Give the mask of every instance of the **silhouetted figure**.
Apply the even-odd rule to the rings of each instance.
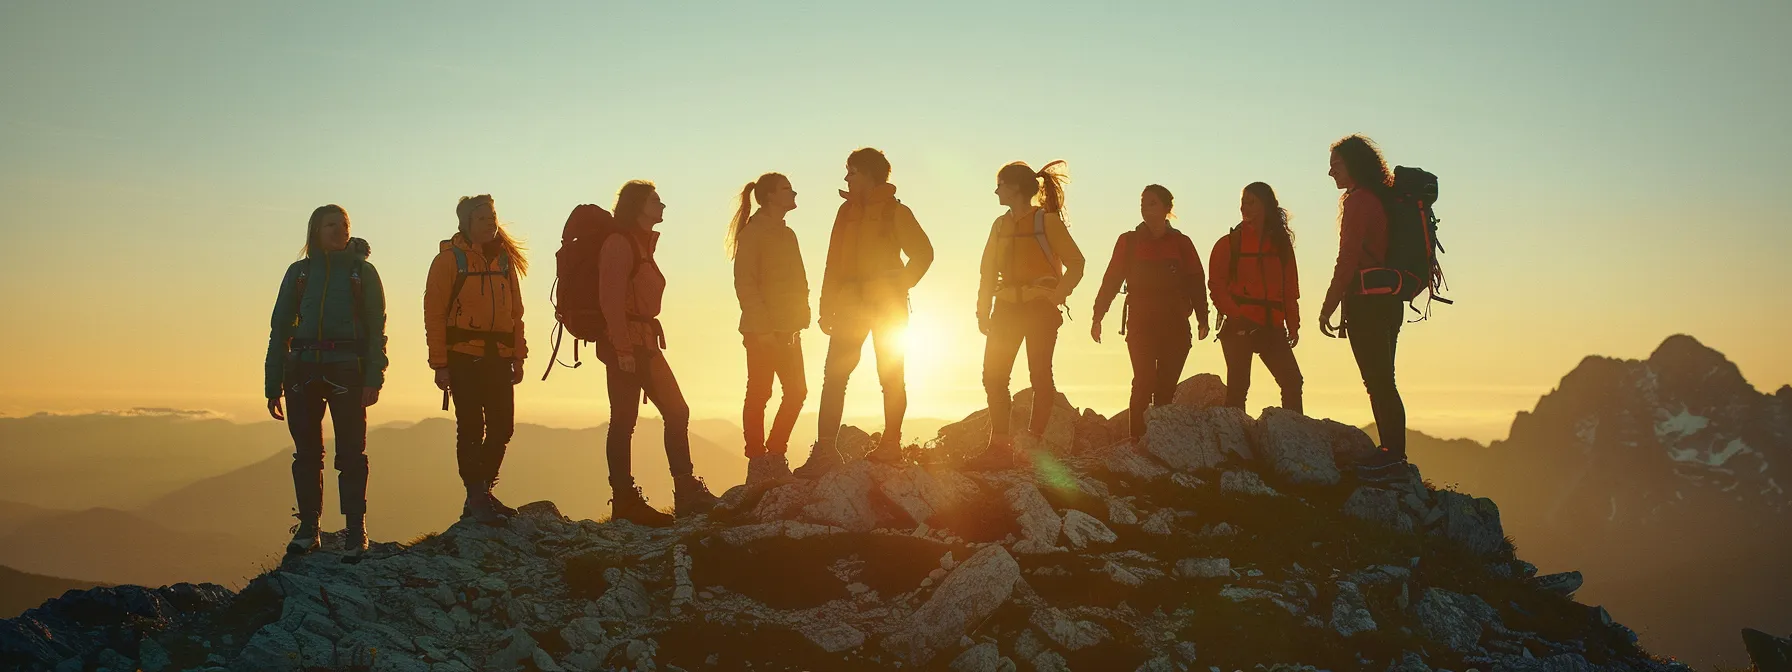
[[[909,318],[908,292],[926,272],[933,259],[933,247],[909,208],[895,198],[896,187],[888,182],[890,164],[881,152],[870,147],[854,151],[847,159],[845,201],[839,208],[831,234],[819,305],[819,328],[830,337],[819,412],[818,439],[807,462],[794,473],[801,478],[817,478],[842,462],[835,443],[841,424],[847,381],[859,362],[866,338],[872,338],[884,402],[885,425],[880,443],[867,457],[875,461],[893,463],[901,461],[901,426],[907,403],[901,337]]]
[[[507,444],[514,432],[514,385],[521,383],[527,350],[519,278],[529,267],[522,250],[498,221],[491,195],[463,197],[457,204],[458,233],[443,242],[428,271],[424,301],[425,334],[436,386],[452,395],[457,427],[456,451],[459,470],[467,495],[462,516],[493,525],[516,513],[493,495]]]
[[[1192,240],[1169,224],[1174,197],[1166,187],[1153,184],[1143,190],[1139,206],[1143,221],[1138,227],[1119,236],[1095,301],[1091,337],[1101,342],[1102,319],[1124,284],[1127,294],[1123,308],[1121,333],[1126,336],[1133,372],[1129,410],[1129,430],[1134,438],[1144,437],[1147,411],[1151,406],[1171,403],[1195,335],[1204,340],[1210,334],[1209,315],[1202,264]],[[1191,334],[1189,319],[1193,314],[1198,320],[1198,334]]]
[[[1288,216],[1270,186],[1259,181],[1246,186],[1241,197],[1242,222],[1214,245],[1210,257],[1208,282],[1214,306],[1222,317],[1218,333],[1226,364],[1226,405],[1244,409],[1251,382],[1253,353],[1261,358],[1281,389],[1281,407],[1303,413],[1302,396],[1303,378],[1293,350],[1299,339],[1298,274]]]
[[[807,393],[800,333],[810,325],[809,288],[798,240],[783,218],[796,207],[795,192],[786,176],[768,172],[743,187],[727,241],[728,252],[733,257],[734,284],[741,311],[740,328],[747,357],[747,381],[743,415],[745,454],[749,462],[746,482],[750,484],[791,475],[786,456],[788,442]],[[765,411],[771,397],[774,377],[782,386],[782,398],[768,435],[765,424]],[[756,212],[750,209],[755,198],[760,206]]]
[[[335,467],[339,474],[340,507],[346,520],[343,544],[348,551],[366,550],[368,540],[365,523],[368,464],[366,453],[366,407],[377,403],[387,365],[384,292],[376,269],[366,260],[371,250],[364,240],[350,237],[350,220],[344,208],[334,204],[318,207],[310,216],[303,258],[290,265],[283,278],[272,314],[264,377],[268,411],[275,420],[286,420],[295,445],[292,468],[297,507],[294,535],[286,550],[290,553],[304,553],[318,548],[323,490],[324,453],[322,423],[326,408],[333,422],[336,444]],[[282,410],[281,397],[287,398],[287,408]]]
[[[650,508],[632,478],[631,443],[643,397],[653,403],[663,416],[665,448],[674,482],[674,510],[680,517],[708,512],[717,499],[693,473],[689,437],[690,410],[664,354],[665,336],[659,320],[666,280],[654,258],[659,235],[652,227],[663,221],[664,206],[651,182],[637,180],[625,184],[619,191],[614,211],[615,232],[603,240],[599,265],[599,301],[608,338],[597,342],[600,359],[605,362],[611,416],[607,439],[607,458],[613,495],[611,517],[653,526],[671,525],[673,517]]]
[[[1008,211],[996,218],[982,254],[976,312],[979,329],[987,337],[983,363],[983,383],[988,403],[990,434],[985,450],[970,461],[973,468],[998,469],[1013,466],[1016,460],[1010,429],[1011,419],[1010,377],[1019,351],[1024,343],[1033,395],[1027,430],[1034,438],[1043,435],[1057,398],[1052,363],[1059,328],[1064,321],[1060,309],[1083,276],[1086,260],[1067,229],[1064,217],[1063,161],[1055,161],[1036,172],[1023,162],[1010,163],[998,172],[995,194]]]
[[[1381,452],[1358,467],[1364,478],[1376,478],[1395,471],[1406,462],[1406,411],[1394,378],[1398,336],[1403,323],[1403,300],[1392,294],[1365,294],[1361,271],[1386,266],[1389,239],[1388,217],[1384,205],[1394,181],[1378,149],[1364,136],[1350,135],[1331,146],[1330,174],[1339,189],[1346,190],[1340,201],[1340,249],[1321,315],[1321,329],[1329,336],[1347,336],[1370,398],[1373,415],[1381,438]],[[1343,322],[1334,328],[1332,317],[1341,304],[1343,308]]]

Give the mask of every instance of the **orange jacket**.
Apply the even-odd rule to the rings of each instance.
[[[599,271],[601,276],[599,302],[609,334],[609,346],[618,352],[638,352],[637,348],[644,347],[657,351],[661,348],[664,337],[657,320],[661,312],[667,281],[654,258],[660,233],[637,230],[609,235],[600,251]]]
[[[499,332],[511,335],[509,346],[496,338],[492,339],[498,357],[521,360],[527,357],[523,318],[524,309],[516,268],[502,275],[468,275],[457,296],[450,296],[459,273],[453,250],[458,249],[466,256],[468,272],[499,272],[501,253],[490,254],[481,246],[473,245],[458,233],[451,239],[441,243],[440,250],[429,268],[423,305],[429,365],[434,369],[446,368],[450,350],[476,356],[486,355],[488,344],[485,338],[465,338],[450,344],[449,328],[474,332]]]
[[[1210,255],[1208,285],[1214,305],[1222,315],[1247,321],[1260,326],[1282,327],[1291,331],[1299,328],[1299,288],[1297,266],[1291,250],[1279,255],[1273,246],[1266,249],[1259,228],[1242,225],[1217,241]],[[1241,259],[1233,259],[1232,236],[1238,236]]]
[[[895,198],[895,185],[884,183],[872,188],[869,194],[840,192],[845,201],[840,207],[831,233],[819,302],[819,319],[830,321],[837,317],[851,319],[898,311],[906,318],[906,293],[921,279],[933,261],[934,252],[929,240],[909,208]]]

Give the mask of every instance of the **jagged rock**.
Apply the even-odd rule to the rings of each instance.
[[[1073,652],[1096,645],[1112,636],[1107,629],[1099,624],[1086,620],[1076,619],[1053,607],[1047,607],[1034,610],[1028,621],[1054,643],[1065,650]]]
[[[1780,638],[1754,629],[1743,629],[1741,635],[1745,648],[1758,672],[1792,672],[1792,638]]]
[[[1227,558],[1185,558],[1177,562],[1175,572],[1177,576],[1185,578],[1230,578],[1232,574],[1231,561]]]
[[[1015,545],[1015,551],[1023,553],[1044,553],[1065,550],[1055,545],[1063,527],[1063,520],[1054,510],[1032,482],[1017,482],[1004,491],[1009,508],[1015,515],[1024,539]]]
[[[1143,482],[1148,482],[1168,475],[1170,471],[1139,448],[1135,441],[1125,440],[1098,451],[1097,457],[1105,468],[1115,475]]]
[[[1111,544],[1117,540],[1117,535],[1099,520],[1081,511],[1072,509],[1066,512],[1062,520],[1062,532],[1073,549],[1083,549],[1092,544]]]
[[[1074,452],[1076,427],[1080,413],[1062,392],[1057,393],[1045,430],[1042,435],[1035,437],[1022,430],[1028,427],[1033,400],[1033,390],[1029,388],[1016,393],[1012,407],[1011,425],[1014,429],[1014,447],[1021,451],[1041,450],[1059,456],[1068,455]]]
[[[1139,667],[1135,669],[1135,672],[1178,672],[1178,668],[1169,656],[1160,656],[1142,663]]]
[[[1414,651],[1403,652],[1400,659],[1390,665],[1387,672],[1432,672],[1431,668],[1425,664],[1424,659]]]
[[[866,641],[866,635],[862,631],[842,623],[835,623],[821,627],[809,629],[803,631],[804,636],[823,650],[829,653],[835,653],[859,647]]]
[[[1411,576],[1411,570],[1406,567],[1391,565],[1374,565],[1352,573],[1349,578],[1351,582],[1363,586],[1385,585],[1408,580]]]
[[[1054,651],[1047,650],[1040,653],[1033,658],[1031,663],[1035,672],[1071,672],[1067,660],[1060,654]]]
[[[1368,607],[1365,599],[1355,583],[1340,581],[1337,585],[1337,593],[1332,606],[1332,628],[1346,638],[1362,632],[1374,631],[1378,627]]]
[[[1376,443],[1360,428],[1328,419],[1319,419],[1320,423],[1328,438],[1334,460],[1339,468],[1350,468],[1379,452]]]
[[[1106,503],[1108,511],[1108,519],[1111,524],[1118,525],[1135,525],[1139,523],[1137,512],[1128,500],[1120,498],[1107,498]]]
[[[1400,510],[1399,495],[1391,490],[1364,486],[1356,489],[1346,501],[1342,509],[1345,514],[1357,518],[1379,523],[1400,532],[1408,533],[1413,531],[1413,520]]]
[[[1217,375],[1209,373],[1202,373],[1188,378],[1179,383],[1172,398],[1174,404],[1197,410],[1225,405],[1227,390],[1222,379]]]
[[[1532,580],[1539,588],[1564,595],[1572,595],[1582,587],[1584,580],[1580,571],[1570,571],[1538,576]]]
[[[1292,615],[1300,615],[1302,608],[1279,593],[1265,589],[1239,586],[1227,586],[1220,591],[1220,597],[1231,601],[1240,603],[1252,601],[1268,601],[1286,610]]]
[[[783,537],[793,539],[801,539],[845,533],[846,529],[825,525],[785,520],[755,524],[732,528],[722,531],[719,535],[722,540],[731,545],[739,546],[771,537]]]
[[[1147,413],[1147,429],[1142,446],[1151,454],[1173,469],[1187,471],[1215,468],[1224,461],[1215,429],[1209,422],[1209,417],[1205,410],[1197,410],[1189,406],[1172,404],[1151,408]]]
[[[1252,471],[1235,470],[1222,473],[1220,484],[1222,493],[1262,496],[1282,496],[1279,492],[1265,484],[1259,475]]]
[[[1606,669],[1592,663],[1581,655],[1573,653],[1563,653],[1543,658],[1529,658],[1517,655],[1495,655],[1492,667],[1493,672],[1597,672]]]
[[[883,647],[913,665],[925,665],[947,647],[955,645],[963,635],[973,629],[997,608],[1007,601],[1020,577],[1020,566],[1007,551],[998,545],[991,544],[984,547],[956,567],[938,587],[928,601],[911,615],[903,628],[884,639]]]
[[[1003,659],[996,644],[991,642],[986,642],[970,647],[950,662],[949,669],[953,672],[997,672]]]
[[[1176,515],[1174,511],[1169,509],[1160,509],[1152,514],[1141,526],[1141,530],[1149,534],[1161,536],[1167,536],[1173,533],[1173,526]]]
[[[1249,426],[1253,432],[1253,443],[1262,454],[1264,460],[1280,478],[1290,483],[1336,485],[1341,477],[1332,450],[1331,436],[1333,432],[1321,422],[1292,411],[1274,407],[1265,409],[1259,421]]]
[[[805,506],[809,504],[812,494],[818,486],[818,481],[799,479],[774,486],[768,490],[757,501],[750,514],[750,519],[765,522],[793,519],[802,513]]]
[[[874,441],[872,436],[856,426],[844,425],[836,435],[836,448],[844,459],[849,462],[862,459],[874,446]]]
[[[1491,499],[1474,497],[1446,490],[1437,493],[1438,509],[1443,512],[1439,526],[1433,529],[1433,533],[1461,542],[1476,553],[1494,554],[1506,545],[1504,532],[1500,522],[1498,508]]]
[[[906,526],[911,526],[924,523],[937,512],[948,508],[956,503],[957,493],[938,481],[920,465],[912,465],[885,476],[877,482],[877,488],[886,499],[907,516]]]
[[[1075,427],[1075,452],[1079,454],[1092,454],[1124,438],[1126,432],[1116,432],[1108,420],[1092,409],[1085,409],[1078,418]]]
[[[1481,623],[1475,618],[1468,599],[1464,596],[1437,588],[1428,588],[1415,608],[1415,613],[1426,635],[1452,650],[1461,653],[1471,653],[1479,650],[1479,643],[1482,633]]]
[[[811,522],[833,526],[856,532],[866,532],[876,528],[877,518],[871,495],[875,485],[872,476],[873,463],[863,460],[857,460],[832,470],[818,480],[807,504],[803,509],[803,516]]]

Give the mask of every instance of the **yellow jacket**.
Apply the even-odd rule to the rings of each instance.
[[[424,301],[425,330],[430,367],[446,368],[449,350],[476,356],[486,355],[489,340],[500,358],[523,360],[527,354],[522,316],[524,311],[516,270],[509,267],[501,251],[491,255],[481,246],[473,245],[458,232],[452,239],[443,242],[428,272]],[[459,273],[455,250],[465,256],[468,274],[457,296],[449,297]]]
[[[1086,261],[1058,213],[1044,213],[1043,220],[1045,238],[1054,259],[1050,259],[1039,245],[1035,227],[1036,208],[1023,214],[1003,214],[995,219],[982,256],[977,308],[979,316],[988,317],[995,300],[1018,303],[1039,299],[1062,305],[1084,276]]]

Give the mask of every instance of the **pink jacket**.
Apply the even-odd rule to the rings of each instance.
[[[639,345],[657,350],[661,348],[661,335],[656,317],[660,314],[666,280],[653,258],[659,236],[658,231],[612,235],[604,242],[599,259],[600,287],[599,303],[609,334],[610,345],[619,352],[633,352]]]

